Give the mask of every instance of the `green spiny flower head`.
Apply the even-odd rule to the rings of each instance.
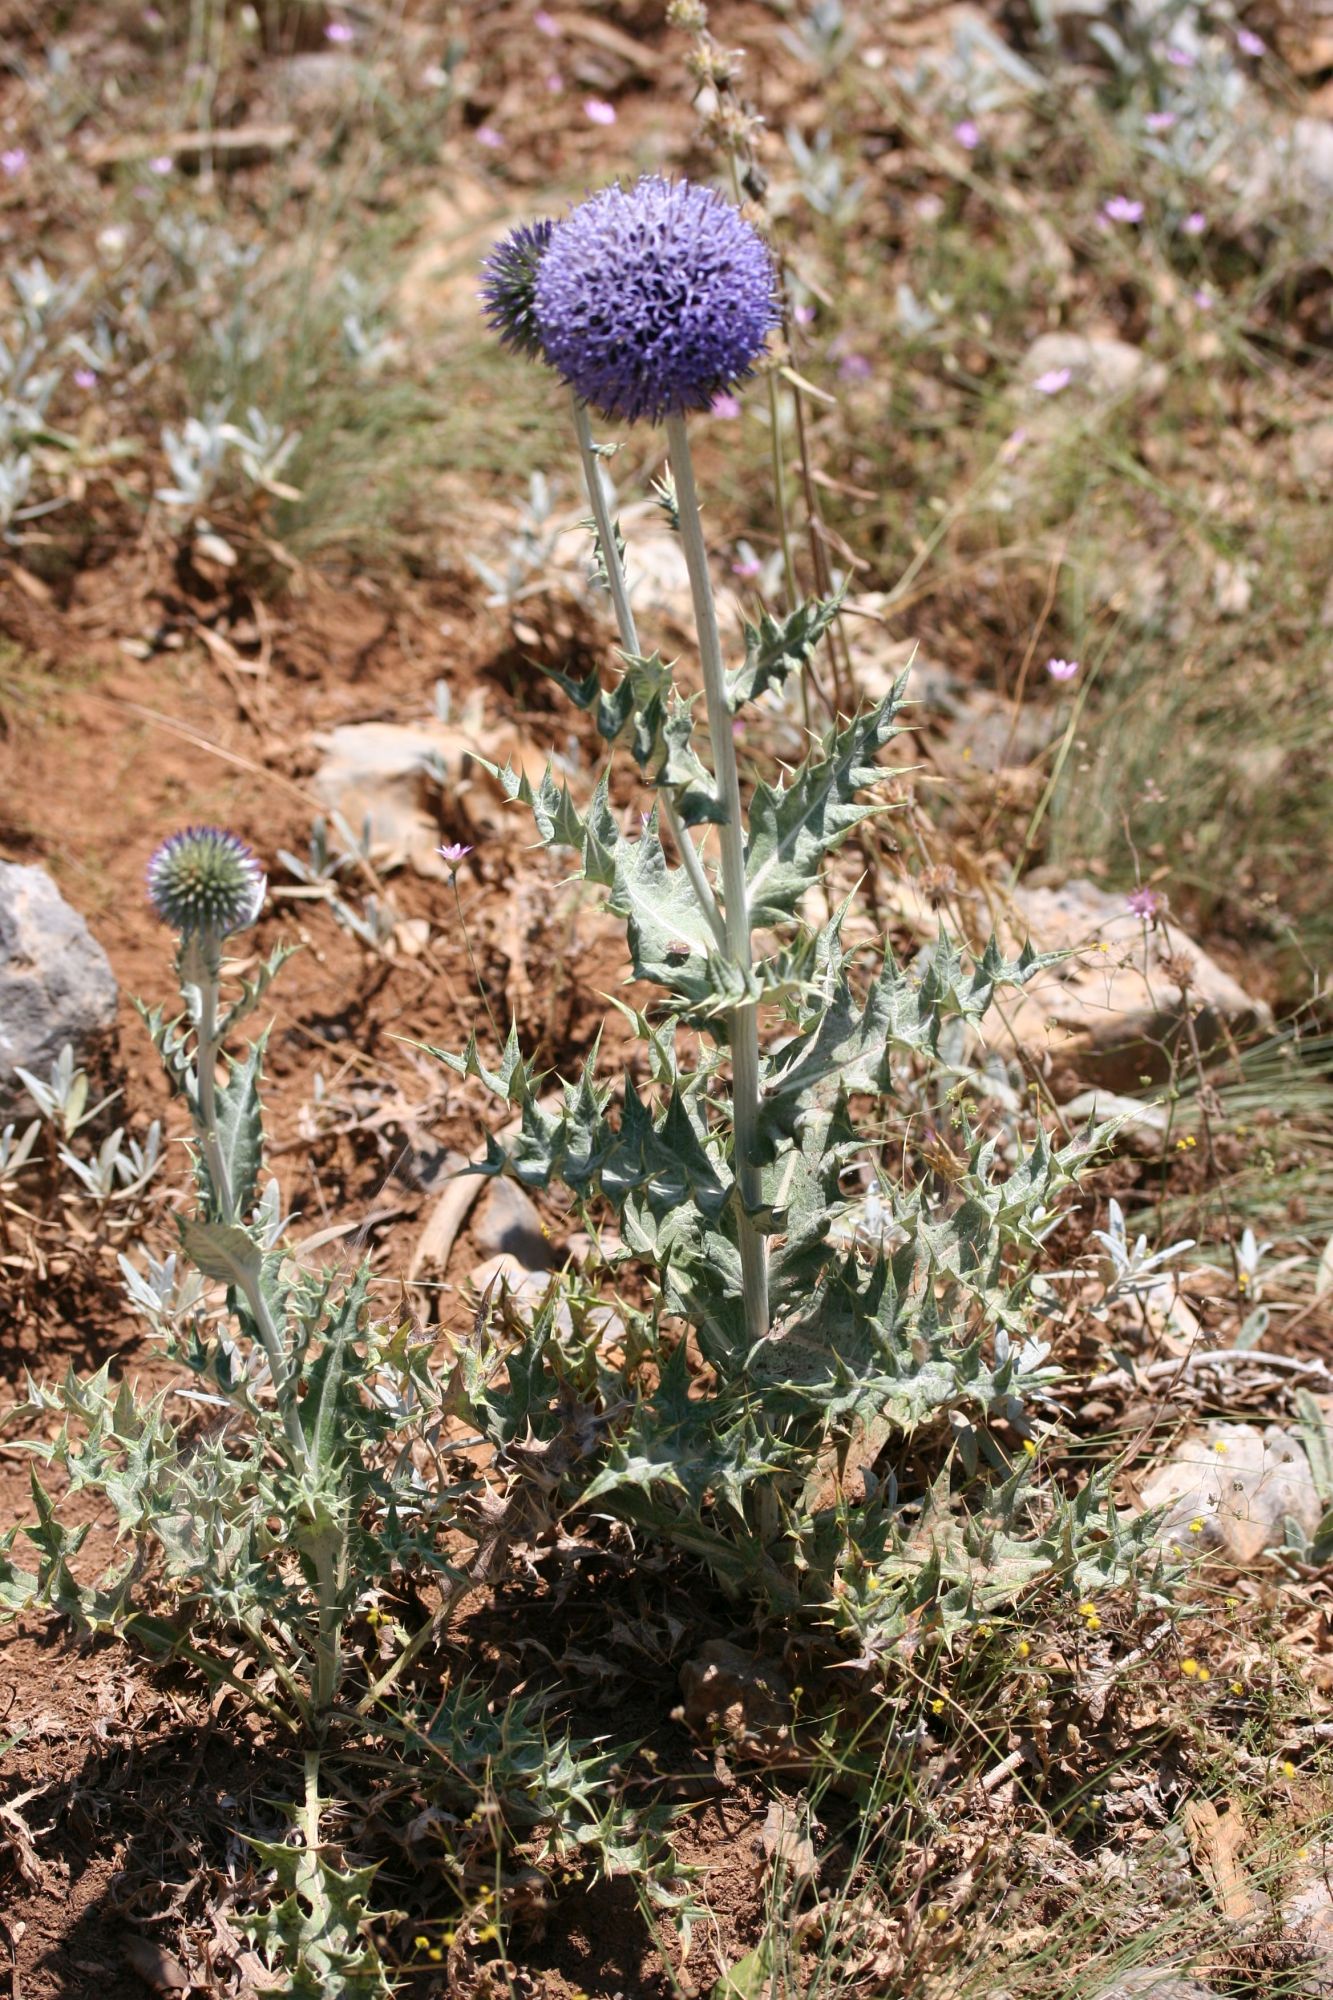
[[[215,827],[195,826],[172,835],[156,849],[147,867],[149,900],[162,920],[186,938],[206,933],[219,938],[249,927],[256,920],[265,898],[266,880],[258,859],[246,843],[231,832]]]
[[[547,219],[518,227],[496,245],[483,266],[481,297],[487,322],[498,332],[502,345],[530,359],[544,359],[544,349],[535,311],[535,296],[538,271],[555,226]]]

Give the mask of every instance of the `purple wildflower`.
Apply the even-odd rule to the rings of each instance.
[[[1176,113],[1168,111],[1156,111],[1146,115],[1144,121],[1145,129],[1152,134],[1163,134],[1169,132],[1177,122]]]
[[[486,148],[493,150],[502,149],[505,143],[504,137],[499,130],[487,124],[483,124],[476,129],[475,136],[477,143]]]
[[[1107,200],[1101,212],[1105,219],[1113,223],[1135,225],[1143,219],[1144,212],[1144,203],[1140,200],[1122,195],[1116,195]]]
[[[1237,44],[1242,53],[1254,59],[1262,57],[1267,51],[1267,45],[1259,35],[1246,27],[1237,28],[1236,38]]]
[[[481,297],[487,322],[498,332],[503,345],[530,358],[543,358],[543,346],[535,308],[537,273],[552,236],[554,225],[545,219],[531,225],[522,225],[495,246],[483,267]]]
[[[1155,890],[1145,886],[1140,886],[1127,897],[1127,908],[1131,914],[1145,921],[1153,921],[1163,908],[1163,900]]]
[[[327,24],[324,30],[325,39],[336,45],[350,45],[355,39],[355,29],[349,24],[338,20]]]
[[[1199,236],[1206,232],[1207,226],[1207,219],[1204,211],[1195,209],[1188,214],[1184,219],[1181,225],[1183,233],[1190,236]]]
[[[533,15],[533,24],[541,33],[550,37],[558,37],[562,31],[559,23],[545,8],[539,8]]]
[[[250,847],[236,835],[217,827],[193,826],[169,837],[154,851],[147,868],[148,897],[161,920],[185,936],[205,932],[219,938],[249,927],[256,919],[264,901],[266,881],[261,865]]]
[[[980,145],[981,134],[976,122],[969,118],[963,118],[952,127],[952,135],[957,144],[965,150],[972,151]]]
[[[1200,288],[1193,291],[1192,298],[1194,303],[1199,310],[1206,312],[1211,311],[1216,303],[1212,294],[1206,288]]]
[[[1195,57],[1191,52],[1178,45],[1169,45],[1166,51],[1166,60],[1175,67],[1183,69],[1192,69],[1195,65]]]
[[[73,381],[78,388],[85,391],[91,391],[97,386],[98,378],[96,373],[93,369],[86,367],[78,367],[73,374]]]
[[[162,177],[168,176],[174,171],[175,163],[173,156],[166,154],[161,154],[150,158],[147,163],[148,170],[155,175]]]
[[[816,317],[816,309],[808,303],[797,303],[792,310],[793,319],[798,325],[807,326],[813,323]]]
[[[1076,676],[1080,669],[1080,661],[1053,656],[1046,662],[1046,671],[1053,680],[1060,682],[1068,682]]]
[[[858,352],[850,352],[843,355],[839,363],[838,372],[842,380],[851,383],[868,381],[873,375],[873,365],[866,356]]]
[[[741,416],[741,404],[735,396],[724,390],[713,397],[710,407],[711,415],[726,420],[734,420]]]
[[[565,84],[564,79],[560,72],[552,71],[546,76],[545,86],[549,94],[558,94],[564,91]]]
[[[20,145],[0,152],[0,168],[8,179],[16,177],[24,171],[28,163],[27,151]]]
[[[555,227],[536,274],[535,309],[544,353],[579,397],[608,416],[630,421],[705,408],[750,372],[778,318],[772,263],[763,241],[734,207],[710,187],[646,176],[628,189],[615,184],[580,204]]]
[[[589,98],[584,101],[583,110],[589,121],[598,126],[608,127],[617,123],[617,114],[615,106],[607,100],[595,98]]]
[[[1052,396],[1058,394],[1068,387],[1072,379],[1072,370],[1066,366],[1045,370],[1033,380],[1032,386],[1035,391],[1044,396]]]
[[[474,851],[472,846],[455,842],[442,844],[437,851],[451,869],[456,869],[467,856]]]

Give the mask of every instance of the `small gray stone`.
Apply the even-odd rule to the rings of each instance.
[[[1052,407],[1032,385],[1053,371],[1069,369],[1071,388],[1083,390],[1096,401],[1111,401],[1133,392],[1147,396],[1159,395],[1166,384],[1167,372],[1161,363],[1150,361],[1140,349],[1111,335],[1052,332],[1041,335],[1033,342],[1022,362],[1021,372],[1039,406]]]
[[[472,1233],[475,1243],[485,1258],[508,1257],[532,1272],[549,1268],[555,1261],[554,1247],[543,1231],[542,1220],[535,1205],[522,1187],[511,1178],[494,1179],[481,1199],[472,1222]]]
[[[18,1066],[44,1078],[67,1042],[81,1060],[115,1024],[118,988],[106,954],[42,868],[0,862],[0,1108],[16,1106],[22,1094],[13,1073]]]
[[[1218,1549],[1240,1564],[1256,1561],[1266,1550],[1283,1546],[1287,1518],[1297,1522],[1308,1538],[1314,1535],[1324,1511],[1302,1443],[1276,1424],[1261,1432],[1251,1424],[1214,1423],[1199,1437],[1187,1438],[1140,1488],[1144,1508],[1165,1510],[1156,1538],[1163,1547]]]

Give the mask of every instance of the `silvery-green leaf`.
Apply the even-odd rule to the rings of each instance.
[[[743,666],[727,675],[727,698],[731,713],[736,714],[745,703],[756,699],[770,686],[781,688],[789,676],[807,666],[817,645],[839,613],[843,592],[826,599],[816,598],[805,601],[783,621],[775,620],[766,610],[761,614],[759,626],[744,622],[746,657]]]
[[[241,1225],[181,1216],[177,1219],[183,1251],[205,1276],[233,1287],[258,1280],[264,1260],[263,1248],[256,1233]]]
[[[818,878],[823,859],[864,820],[883,808],[855,803],[856,795],[889,775],[875,762],[876,754],[896,732],[895,718],[901,701],[905,678],[883,702],[827,739],[820,754],[801,764],[787,785],[758,784],[751,803],[746,868],[752,918],[756,925],[779,923],[793,915],[802,898]]]
[[[232,1067],[225,1084],[217,1090],[215,1130],[231,1196],[233,1213],[222,1217],[219,1191],[211,1187],[205,1155],[200,1154],[200,1172],[207,1194],[206,1207],[221,1221],[243,1220],[253,1207],[263,1156],[262,1107],[258,1087],[267,1038],[266,1034],[251,1045],[245,1061]]]

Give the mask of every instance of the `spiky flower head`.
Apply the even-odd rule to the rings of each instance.
[[[496,244],[483,266],[481,295],[486,321],[499,333],[502,345],[531,359],[543,359],[542,341],[534,309],[534,297],[538,271],[551,238],[555,224],[545,219],[530,225],[521,225]]]
[[[155,851],[147,868],[148,896],[160,918],[184,937],[206,934],[219,938],[248,927],[256,920],[263,903],[267,882],[257,857],[241,838],[217,827],[195,826],[170,836]]]
[[[759,234],[720,193],[697,184],[647,175],[631,187],[611,186],[583,202],[555,227],[537,273],[535,308],[544,355],[582,400],[610,417],[631,421],[704,408],[750,372],[779,318],[773,262]]]

